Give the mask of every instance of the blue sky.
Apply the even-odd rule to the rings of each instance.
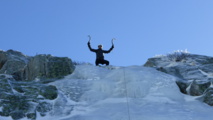
[[[5,51],[9,49],[17,50],[27,55],[32,56],[39,54],[50,54],[54,56],[64,57],[68,57],[75,61],[84,62],[89,62],[94,64],[95,58],[95,54],[89,51],[87,47],[88,35],[92,36],[91,46],[96,49],[98,44],[103,44],[104,48],[102,49],[109,49],[111,46],[111,39],[116,38],[114,50],[109,54],[105,54],[105,59],[109,60],[111,65],[121,66],[138,65],[142,65],[150,58],[156,55],[170,53],[176,50],[181,50],[188,49],[189,53],[211,56],[213,56],[213,49],[212,45],[213,41],[213,1],[211,0],[130,0],[48,0],[0,0],[0,33],[1,49]]]

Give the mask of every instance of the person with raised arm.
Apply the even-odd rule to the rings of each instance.
[[[103,48],[103,45],[99,44],[101,45],[98,45],[98,49],[95,49],[91,48],[90,41],[91,41],[91,37],[89,34],[88,38],[89,36],[89,40],[87,44],[89,49],[91,49],[89,50],[96,53],[96,59],[95,63],[97,67],[99,64],[106,64],[107,67],[109,65],[109,61],[104,59],[104,53],[109,53],[113,50],[114,46],[113,40],[115,40],[113,37],[112,41],[112,45],[110,49],[109,50],[105,50],[101,49]]]

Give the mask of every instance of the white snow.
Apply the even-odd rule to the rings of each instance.
[[[10,117],[6,117],[0,116],[0,120],[14,120]]]
[[[88,65],[78,65],[75,70],[73,74],[66,76],[63,80],[59,80],[55,82],[50,84],[57,86],[59,90],[59,94],[58,98],[54,102],[54,107],[52,112],[48,116],[44,117],[38,116],[38,120],[45,120],[49,119],[54,120],[212,120],[213,116],[213,107],[210,106],[197,100],[193,97],[185,95],[180,92],[178,87],[175,82],[177,78],[158,71],[153,68],[139,66],[119,67],[115,67],[115,69],[110,70],[105,68]]]

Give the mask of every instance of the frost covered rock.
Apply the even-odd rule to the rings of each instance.
[[[211,83],[210,81],[202,81],[204,82],[200,81],[199,82],[194,80],[189,87],[188,92],[189,95],[195,96],[199,96],[203,94],[204,92],[204,90],[205,92],[207,88],[208,89],[210,87]]]
[[[45,116],[47,112],[49,112],[50,111],[52,107],[52,103],[50,102],[42,102],[45,100],[53,100],[57,98],[58,94],[58,92],[55,86],[42,84],[37,82],[24,82],[16,81],[12,76],[1,74],[0,77],[0,116],[10,116],[15,120],[22,119],[20,118],[27,117],[32,120],[36,118],[36,111],[40,113],[40,115]]]
[[[191,54],[186,58],[184,59],[183,60],[178,62],[174,61],[172,61],[166,56],[162,56],[154,58],[151,58],[143,65],[149,67],[154,67],[158,69],[160,71],[176,76],[179,78],[190,81],[191,80],[202,80],[207,78],[207,75],[209,75],[213,77],[213,57],[204,56]]]
[[[39,94],[41,95],[46,99],[52,100],[56,98],[57,98],[57,88],[55,86],[49,85],[50,86],[45,86],[41,87]]]
[[[213,106],[213,88],[211,87],[207,89],[204,94],[203,101],[208,104],[212,106]]]
[[[36,108],[37,111],[41,113],[40,114],[41,116],[45,116],[47,112],[51,111],[52,109],[52,104],[45,102],[41,102],[41,104],[40,102]]]
[[[36,112],[38,112],[41,116],[45,116],[48,112],[52,110],[52,103],[49,101],[56,99],[58,96],[58,91],[56,87],[52,85],[44,84],[63,77],[70,74],[74,71],[74,66],[70,58],[64,57],[56,57],[49,55],[37,55],[33,57],[26,56],[20,52],[12,50],[7,51],[0,51],[0,116],[10,116],[12,119],[17,120],[26,117],[29,119],[35,120],[37,116]]]
[[[24,68],[28,62],[30,57],[24,55],[20,52],[12,50],[7,50],[9,51],[4,52],[6,51],[0,51],[0,73],[3,74],[9,74],[11,75],[19,71],[24,69]]]
[[[13,120],[17,120],[25,117],[25,113],[24,115],[23,111],[16,110],[18,111],[14,111],[10,113],[10,115]]]
[[[153,67],[160,71],[174,76],[178,78],[177,84],[179,87],[181,92],[187,94],[194,96],[199,96],[203,95],[204,91],[205,91],[210,87],[213,76],[213,57],[198,55],[193,54],[189,54],[179,61],[172,60],[167,56],[162,56],[148,59],[144,66],[151,67]],[[205,103],[208,100],[204,100]]]

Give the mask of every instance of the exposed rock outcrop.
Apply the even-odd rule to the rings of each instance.
[[[213,87],[209,87],[208,90],[207,88],[203,96],[203,101],[208,104],[212,106],[213,106]]]
[[[210,87],[212,83],[213,73],[213,57],[204,56],[200,55],[188,54],[187,57],[185,56],[181,59],[177,61],[176,60],[172,60],[167,56],[162,56],[148,59],[144,66],[150,67],[154,67],[158,70],[177,77],[178,79],[179,77],[179,81],[177,81],[177,85],[179,86],[180,90],[182,93],[187,94],[194,96],[201,96],[203,101],[208,104],[213,106],[212,101],[213,100],[211,96],[213,96],[212,90]]]
[[[27,80],[27,81],[32,80],[38,79],[43,80],[49,79],[62,78],[62,77],[72,73],[74,70],[74,66],[70,58],[64,57],[56,57],[49,55],[37,55],[33,57],[26,56],[19,52],[17,51],[9,50],[5,52],[4,51],[0,51],[0,73],[2,74],[6,74],[13,75],[13,76],[15,79],[20,81]]]
[[[19,71],[23,70],[25,66],[26,66],[29,61],[30,57],[26,56],[20,52],[12,50],[7,50],[9,51],[4,52],[6,51],[0,51],[0,73],[3,74],[9,74],[11,75]]]
[[[37,55],[33,57],[27,56],[17,51],[11,50],[5,51],[0,51],[0,116],[10,116],[12,119],[17,120],[25,117],[32,120],[36,120],[38,112],[42,117],[52,110],[53,106],[51,100],[58,98],[58,91],[56,87],[51,85],[45,84],[46,83],[59,79],[67,75],[72,73],[74,70],[74,66],[70,58],[64,57],[56,57],[49,55]]]
[[[66,57],[54,57],[50,55],[38,55],[34,57],[29,61],[29,62],[25,68],[23,73],[22,75],[24,78],[24,80],[33,80],[37,78],[42,79],[47,79],[60,78],[64,76],[72,73],[74,69],[74,68],[70,59]]]
[[[40,113],[43,116],[48,112],[51,110],[52,106],[51,102],[44,102],[44,100],[52,100],[57,98],[58,94],[57,88],[54,86],[43,84],[36,82],[33,81],[29,82],[23,82],[17,81],[11,76],[5,74],[1,74],[0,77],[0,100],[1,98],[0,104],[0,108],[2,108],[1,112],[0,110],[0,115],[3,116],[10,116],[15,120],[20,119],[24,117],[26,117],[32,120],[36,119],[36,111]]]

